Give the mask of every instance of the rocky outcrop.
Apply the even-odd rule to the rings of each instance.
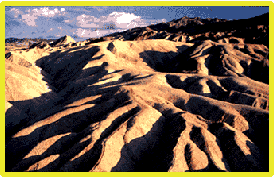
[[[67,35],[66,35],[62,37],[61,38],[56,40],[52,43],[50,44],[53,48],[53,46],[58,46],[65,45],[71,43],[75,43],[75,40],[71,37]]]
[[[37,48],[43,49],[48,48],[51,46],[46,42],[41,42],[39,43],[35,43],[30,46],[29,49],[32,49],[36,47]]]

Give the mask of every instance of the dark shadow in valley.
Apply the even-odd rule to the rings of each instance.
[[[223,123],[214,123],[209,126],[209,131],[217,137],[216,141],[218,145],[222,152],[226,162],[227,162],[231,172],[251,172],[266,171],[264,167],[263,163],[261,159],[262,155],[255,154],[255,152],[251,150],[252,154],[253,155],[249,154],[247,156],[244,152],[236,142],[236,132],[225,127]],[[247,146],[251,149],[255,149],[255,145],[251,143],[251,142],[247,140],[246,142]],[[240,134],[242,133],[237,133]]]
[[[70,166],[65,167],[66,170],[62,169],[57,171],[82,172],[87,172],[92,169],[93,166],[95,166],[101,155],[103,151],[103,148],[105,144],[107,138],[117,129],[132,116],[139,112],[142,109],[138,106],[124,113],[120,116],[113,120],[112,124],[101,133],[100,138],[96,141],[91,149],[81,156],[69,162]],[[131,104],[131,102],[126,102],[126,103],[119,106],[117,107],[122,107],[122,106],[127,104]]]
[[[162,52],[151,50],[146,50],[140,53],[139,57],[143,59],[144,62],[153,69],[159,72],[172,73],[179,73],[183,71],[184,70],[189,71],[193,71],[197,69],[197,61],[194,61],[196,60],[189,58],[192,53],[192,52],[196,47],[196,45],[195,45],[191,47],[185,46],[177,46],[178,50],[178,52],[172,52],[174,51],[166,52]]]
[[[47,82],[49,86],[53,91],[58,93],[58,92],[64,88],[65,88],[69,81],[71,81],[75,79],[82,73],[82,69],[86,66],[87,63],[91,61],[100,59],[102,56],[98,58],[98,56],[95,60],[93,57],[100,49],[96,46],[86,50],[76,51],[71,52],[70,50],[77,50],[73,48],[68,50],[64,52],[60,52],[60,51],[52,53],[48,56],[43,57],[36,61],[36,65],[42,68],[42,72],[41,72],[44,78],[43,79]],[[98,71],[95,69],[94,74]]]
[[[190,139],[196,144],[199,149],[205,153],[208,159],[208,165],[204,169],[198,170],[191,170],[189,171],[204,172],[223,172],[226,170],[222,170],[216,166],[211,158],[210,154],[209,153],[208,149],[206,145],[204,136],[202,135],[201,128],[194,126],[193,126],[191,131],[190,134]],[[225,167],[228,171],[229,169],[228,167],[225,163]],[[185,152],[188,158],[188,154],[189,156],[191,155],[186,152]],[[190,151],[190,148],[189,149]]]
[[[150,131],[143,136],[132,140],[121,149],[121,157],[117,165],[112,168],[111,172],[167,172],[172,165],[174,154],[173,150],[177,143],[180,135],[185,128],[185,120],[180,116],[173,115],[176,117],[159,117],[153,125]],[[132,124],[128,124],[128,130],[132,128]]]
[[[258,156],[261,156],[261,164],[263,168],[263,171],[268,171],[269,165],[269,144],[270,146],[269,139],[269,131],[270,133],[269,126],[269,114],[267,113],[262,112],[257,112],[256,108],[255,110],[252,109],[249,111],[242,112],[244,117],[250,119],[247,119],[249,126],[248,130],[247,130],[243,132],[254,144],[250,144],[252,143],[248,141],[246,143],[250,150],[254,150],[255,145],[259,148],[259,152],[260,152]]]
[[[216,167],[213,162],[211,158],[210,160],[208,153],[207,155],[209,163],[208,164],[205,168],[199,169],[193,169],[192,166],[189,166],[193,164],[191,161],[191,154],[192,156],[191,149],[189,142],[188,144],[186,144],[184,152],[185,154],[186,163],[188,164],[189,167],[189,170],[184,171],[187,172],[226,172],[225,170],[221,170]]]
[[[230,48],[226,45],[219,44],[217,45],[215,44],[208,49],[202,51],[202,55],[211,54],[205,60],[205,65],[209,72],[209,75],[220,76],[245,76],[249,77],[254,80],[263,82],[267,84],[269,83],[269,69],[268,58],[265,57],[260,59],[256,56],[252,57],[251,64],[249,64],[243,60],[240,60],[240,64],[244,69],[244,73],[236,73],[234,69],[235,68],[231,61],[236,61],[235,56],[229,52]],[[140,53],[139,56],[150,67],[156,71],[160,72],[169,73],[199,73],[199,66],[200,66],[195,58],[192,58],[192,56],[198,54],[198,50],[209,44],[203,41],[197,41],[194,45],[189,47],[184,45],[182,46],[177,46],[179,52],[168,51],[170,52],[162,52],[151,50],[146,50]],[[222,98],[224,96],[216,96]],[[264,53],[266,53],[262,51],[258,50]]]

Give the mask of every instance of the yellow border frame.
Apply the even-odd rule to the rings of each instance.
[[[269,33],[270,65],[269,81],[270,95],[269,101],[270,105],[269,114],[270,112],[269,127],[270,132],[269,135],[269,150],[270,154],[269,165],[269,172],[176,172],[172,173],[162,172],[131,172],[133,173],[126,172],[120,173],[114,172],[85,173],[87,172],[47,172],[43,173],[39,172],[5,172],[5,133],[5,104],[3,101],[2,109],[3,113],[1,121],[1,126],[0,133],[2,136],[0,142],[1,143],[0,176],[5,177],[272,177],[274,174],[274,102],[274,28],[274,3],[271,1],[66,1],[66,6],[142,6],[269,6]],[[0,5],[2,15],[1,24],[5,24],[5,6],[46,6],[64,6],[64,1],[2,1]],[[1,80],[2,98],[5,98],[5,88],[4,84],[5,68],[4,69],[5,64],[4,60],[0,60],[0,65],[3,70],[0,70],[1,74]],[[4,46],[5,30],[2,28],[2,41],[1,46],[2,52],[2,56],[4,56]]]

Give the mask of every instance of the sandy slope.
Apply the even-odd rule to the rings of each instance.
[[[33,49],[13,52],[6,60],[6,171],[162,171],[170,171],[174,172],[193,171],[268,171],[269,96],[268,73],[268,48],[259,44],[219,43],[208,40],[195,43],[187,43],[150,39],[152,40],[129,41],[114,40],[88,44],[84,46],[74,46],[62,44],[56,46],[34,47]]]

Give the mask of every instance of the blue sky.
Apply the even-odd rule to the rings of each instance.
[[[193,17],[228,19],[245,19],[263,14],[270,11],[268,7],[245,7],[223,6],[203,6],[199,7],[187,6],[119,6],[59,6],[26,6],[22,7],[16,6],[6,6],[5,11],[5,37],[26,38],[60,38],[61,36],[68,35],[76,37],[76,41],[84,40],[88,38],[99,37],[112,33],[125,30],[136,27],[143,27],[154,23],[168,22],[174,19],[178,19],[184,16]]]

